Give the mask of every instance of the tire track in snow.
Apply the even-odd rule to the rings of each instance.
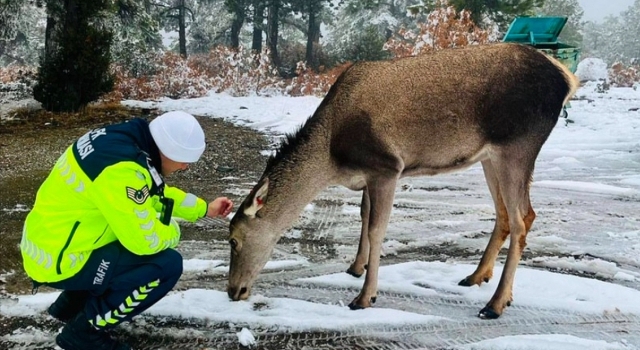
[[[372,326],[335,330],[291,333],[286,330],[257,329],[253,332],[260,349],[345,349],[349,348],[368,349],[454,349],[460,346],[508,335],[567,334],[588,339],[600,339],[606,337],[608,341],[616,341],[633,345],[640,344],[640,317],[636,315],[614,314],[596,315],[592,314],[584,315],[575,314],[555,317],[543,317],[527,319],[507,319],[454,322],[440,322],[425,324],[394,326]],[[206,324],[196,325],[198,331],[187,334],[179,335],[183,330],[175,326],[181,320],[174,320],[172,327],[163,326],[168,320],[157,318],[144,318],[144,330],[132,328],[118,331],[117,337],[129,343],[139,350],[156,349],[247,349],[240,345],[234,330],[226,330],[226,334],[219,334],[225,331],[222,326],[212,331]],[[21,343],[4,340],[0,341],[0,345],[17,350],[26,349],[55,349],[52,339]],[[39,330],[48,333],[53,337],[53,331]],[[189,326],[194,327],[194,322],[188,322]],[[31,331],[38,329],[31,326]]]

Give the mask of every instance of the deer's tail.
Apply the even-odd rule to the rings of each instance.
[[[577,76],[572,72],[571,72],[569,68],[558,60],[553,57],[549,55],[545,55],[562,73],[569,87],[569,91],[562,105],[565,105],[573,97],[580,85],[580,82]]]

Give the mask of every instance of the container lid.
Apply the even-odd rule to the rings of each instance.
[[[503,39],[504,42],[512,42],[527,43],[532,45],[541,44],[556,44],[560,33],[568,20],[568,17],[517,17],[512,22]]]

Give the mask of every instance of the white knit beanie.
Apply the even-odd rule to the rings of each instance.
[[[199,123],[192,115],[181,111],[173,111],[162,114],[150,122],[149,126],[151,134],[155,142],[162,154],[173,161],[185,163],[192,163],[197,161],[205,150],[205,138],[204,133]]]

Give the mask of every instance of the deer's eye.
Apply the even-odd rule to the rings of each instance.
[[[229,243],[232,249],[236,249],[236,248],[238,244],[237,240],[232,238],[232,239],[229,240]]]

